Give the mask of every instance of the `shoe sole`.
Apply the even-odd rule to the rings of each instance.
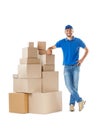
[[[70,110],[70,112],[74,112],[74,110]]]

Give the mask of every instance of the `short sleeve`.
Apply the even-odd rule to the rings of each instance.
[[[79,46],[83,48],[87,47],[86,46],[84,42],[80,39],[79,40]]]
[[[61,41],[59,41],[54,45],[58,48],[62,47],[61,46]]]

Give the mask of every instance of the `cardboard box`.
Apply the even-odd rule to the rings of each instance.
[[[40,55],[42,55],[46,54],[46,50],[38,49],[40,50],[38,50]]]
[[[41,61],[41,63],[42,65],[47,64],[55,64],[55,55],[50,55],[44,54],[46,55],[38,55],[38,56]]]
[[[40,64],[40,59],[34,58],[24,58],[20,59],[20,64]]]
[[[34,48],[34,42],[29,42],[29,46],[30,48]]]
[[[23,79],[18,78],[14,78],[13,81],[13,91],[16,92],[21,92],[28,93],[41,92],[41,79],[36,79],[38,78],[34,79],[25,79],[21,78]]]
[[[35,93],[29,94],[29,113],[42,114],[46,114],[55,112],[62,111],[62,92],[60,91],[56,91],[58,92],[43,93]]]
[[[55,65],[53,64],[46,64],[42,66],[42,71],[54,71],[55,69]]]
[[[36,48],[29,47],[27,48],[22,48],[22,58],[37,58],[38,53],[38,49]]]
[[[18,67],[18,77],[21,78],[41,78],[41,64],[20,64]]]
[[[46,42],[42,41],[38,41],[38,47],[37,48],[39,49],[46,50]]]
[[[58,85],[59,87],[58,78],[58,72],[54,71],[48,71],[46,72],[42,72],[42,92],[47,92],[58,91]]]
[[[9,93],[9,112],[18,113],[25,114],[23,113],[28,113],[28,94],[20,93]]]

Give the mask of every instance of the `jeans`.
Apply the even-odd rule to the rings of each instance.
[[[76,65],[69,65],[71,66],[67,65],[65,66],[64,67],[64,76],[65,84],[70,93],[70,100],[69,104],[71,105],[71,104],[75,105],[75,102],[81,102],[82,100],[83,99],[79,96],[78,91],[78,86],[79,76],[80,66]]]

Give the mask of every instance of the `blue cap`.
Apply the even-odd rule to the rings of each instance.
[[[64,29],[72,29],[74,28],[70,25],[68,25],[64,27],[66,28]]]

